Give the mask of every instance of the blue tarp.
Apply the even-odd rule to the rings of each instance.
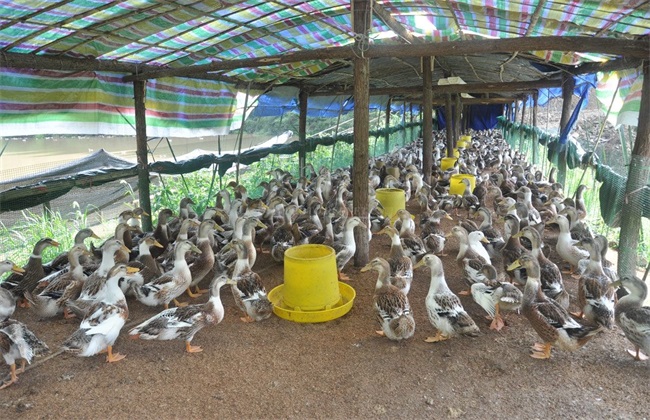
[[[503,104],[496,104],[494,105],[473,105],[469,106],[469,127],[475,130],[483,130],[492,129],[497,126],[497,118],[503,115]],[[445,113],[444,107],[440,107],[436,109],[437,113],[438,129],[442,130],[446,128]]]

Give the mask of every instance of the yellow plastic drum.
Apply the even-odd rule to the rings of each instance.
[[[470,192],[474,190],[476,181],[475,176],[467,174],[455,174],[451,176],[449,193],[455,195],[463,195],[465,188],[465,184],[461,181],[464,179],[469,179],[471,188]]]
[[[333,308],[341,299],[336,262],[336,257],[334,249],[326,245],[306,244],[289,248],[284,255],[284,277],[283,300],[284,305],[290,308],[303,311],[314,311]]]
[[[388,217],[392,219],[400,209],[405,209],[405,194],[404,190],[393,188],[381,188],[376,190],[376,198],[381,204],[383,208],[382,213],[384,217]]]
[[[458,158],[456,157],[444,157],[446,158],[441,158],[441,170],[445,171],[449,169],[453,168]]]

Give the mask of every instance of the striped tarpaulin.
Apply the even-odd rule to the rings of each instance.
[[[637,126],[638,122],[641,96],[641,89],[643,78],[640,69],[630,69],[621,71],[605,73],[598,73],[598,79],[596,92],[596,96],[600,103],[601,109],[605,112],[612,106],[607,120],[613,125],[616,126],[620,124]]]
[[[135,117],[133,84],[122,82],[122,75],[102,72],[70,72],[0,68],[0,122],[2,136],[12,136],[46,134],[82,134],[135,135]],[[192,137],[228,134],[237,103],[235,88],[221,82],[178,78],[164,78],[147,82],[147,135],[151,137]]]

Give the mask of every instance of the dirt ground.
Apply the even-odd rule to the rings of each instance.
[[[460,298],[482,331],[478,338],[458,338],[439,343],[424,343],[425,338],[436,333],[426,317],[424,302],[429,285],[429,270],[417,269],[409,297],[416,319],[416,336],[405,343],[396,343],[373,333],[378,328],[371,305],[376,272],[360,273],[358,266],[345,268],[358,295],[350,312],[342,318],[323,324],[298,324],[274,317],[259,323],[243,324],[229,289],[221,290],[226,313],[222,324],[199,331],[192,344],[204,347],[203,353],[187,354],[182,342],[137,341],[126,338],[127,329],[156,313],[156,309],[130,301],[130,318],[114,348],[128,357],[117,364],[106,364],[103,355],[84,359],[66,354],[37,359],[15,385],[0,391],[1,418],[177,418],[181,417],[258,418],[483,418],[492,417],[529,418],[646,418],[650,412],[648,381],[650,366],[647,362],[635,362],[624,350],[630,346],[619,329],[602,333],[573,354],[554,349],[552,359],[544,361],[529,358],[529,348],[538,338],[523,316],[513,313],[506,315],[507,326],[500,332],[491,331],[483,310],[468,297]],[[16,318],[28,324],[56,353],[60,344],[77,328],[78,320],[39,321],[26,309],[17,309]],[[259,254],[255,268],[269,290],[282,282],[282,266],[274,262],[268,254]],[[456,293],[463,288],[454,259],[459,244],[452,237],[446,247],[449,256],[443,258],[448,283]],[[382,234],[371,241],[371,257],[388,255],[390,239]],[[567,277],[565,281],[574,298],[577,281]],[[7,374],[8,368],[2,367],[0,373]]]

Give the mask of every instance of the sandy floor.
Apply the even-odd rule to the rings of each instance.
[[[222,293],[227,315],[220,325],[201,331],[192,343],[204,347],[203,353],[186,354],[182,342],[156,342],[128,340],[125,327],[115,349],[128,357],[117,364],[105,364],[103,356],[79,358],[66,354],[36,361],[15,385],[0,392],[0,408],[7,418],[128,418],[177,418],[181,416],[239,418],[485,418],[489,416],[520,418],[644,418],[650,411],[647,395],[650,365],[633,361],[624,350],[630,346],[619,329],[602,333],[574,354],[555,350],[551,359],[543,362],[529,357],[529,348],[538,338],[524,317],[509,313],[506,327],[500,332],[490,331],[482,309],[467,297],[460,298],[483,332],[476,338],[459,338],[431,345],[422,340],[435,333],[426,316],[424,301],[429,285],[428,269],[417,270],[409,297],[416,316],[416,337],[400,345],[374,334],[377,327],[371,304],[376,276],[375,272],[360,273],[358,268],[346,267],[358,296],[349,315],[324,324],[297,324],[275,317],[255,324],[243,324],[229,290]],[[37,321],[28,311],[18,309],[16,318],[27,323],[55,352],[62,341],[78,327],[74,320]],[[274,262],[268,254],[260,254],[255,267],[269,290],[282,282],[282,266]],[[447,243],[450,256],[443,258],[448,283],[454,292],[463,289],[454,260],[458,245],[453,238]],[[156,313],[155,309],[131,301],[129,327]],[[371,241],[371,256],[388,256],[389,238],[382,234]],[[576,280],[565,278],[574,298]]]

